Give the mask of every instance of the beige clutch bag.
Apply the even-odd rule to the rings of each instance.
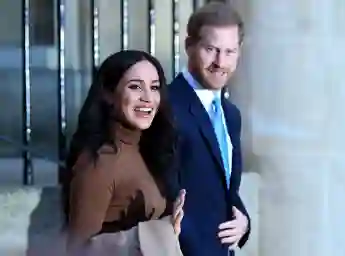
[[[174,231],[173,227],[170,221],[170,217],[166,217],[158,220],[152,220],[145,222],[139,223],[138,228],[138,235],[140,246],[141,253],[145,256],[183,256],[179,243],[178,238]]]
[[[157,220],[152,220],[140,223],[135,227],[129,230],[113,233],[100,234],[91,239],[89,246],[83,251],[82,256],[183,256],[180,247],[179,242],[172,225],[170,221],[170,216]]]

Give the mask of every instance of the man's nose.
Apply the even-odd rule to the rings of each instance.
[[[218,52],[215,59],[214,63],[216,67],[220,68],[224,66],[225,61],[224,54],[220,52]]]

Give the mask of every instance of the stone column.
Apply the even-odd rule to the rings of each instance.
[[[345,104],[345,2],[336,0],[292,0],[288,1],[280,0],[245,1],[235,0],[235,4],[244,17],[246,28],[246,38],[239,70],[233,82],[233,96],[243,113],[245,159],[247,168],[257,172],[261,175],[259,231],[259,255],[266,256],[338,256],[345,255],[345,205],[343,196],[345,195],[345,120],[343,108]]]

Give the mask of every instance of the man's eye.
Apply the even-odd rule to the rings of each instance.
[[[226,49],[226,55],[231,55],[236,53],[237,51],[236,50],[232,50],[228,49],[227,51]]]

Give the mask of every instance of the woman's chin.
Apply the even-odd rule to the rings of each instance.
[[[141,130],[145,130],[149,128],[150,128],[150,127],[152,123],[152,121],[150,120],[137,120],[133,122],[132,123],[133,128]]]

